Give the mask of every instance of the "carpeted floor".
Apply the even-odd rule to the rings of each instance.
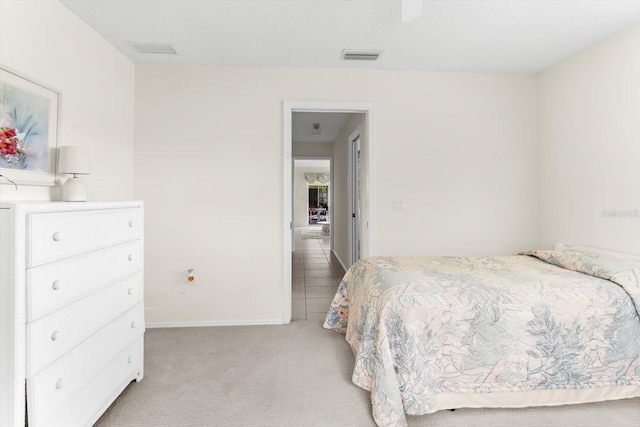
[[[96,424],[96,427],[129,427],[148,426],[159,427],[224,426],[253,427],[330,427],[334,426],[363,427],[374,426],[368,393],[352,384],[350,380],[353,363],[353,355],[343,336],[323,329],[318,320],[294,321],[290,325],[151,329],[146,332],[145,378],[139,383],[132,383]],[[515,409],[462,409],[409,418],[409,427],[523,427],[546,426],[579,427],[630,427],[640,425],[640,398],[630,400],[560,407]]]

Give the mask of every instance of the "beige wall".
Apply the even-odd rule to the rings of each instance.
[[[530,76],[318,69],[140,65],[134,65],[61,4],[46,2],[1,2],[0,62],[62,91],[60,145],[87,145],[92,149],[93,174],[87,178],[91,200],[142,199],[146,205],[147,280],[146,295],[149,307],[160,307],[175,296],[184,283],[186,268],[197,268],[199,285],[167,307],[148,311],[149,322],[267,323],[281,321],[283,285],[282,258],[282,100],[372,102],[375,113],[374,124],[377,144],[371,152],[374,202],[367,207],[376,214],[370,230],[376,254],[474,254],[507,253],[533,246],[537,239],[536,150],[536,77]],[[23,187],[17,192],[2,184],[1,200],[47,200],[59,198],[59,188]],[[405,199],[406,212],[392,212],[390,203],[395,196]],[[29,21],[39,30],[24,34],[19,23]],[[135,151],[132,159],[135,95]],[[301,83],[314,80],[313,87]]]
[[[349,70],[156,65],[135,65],[57,1],[1,1],[0,6],[0,63],[61,91],[60,145],[88,145],[92,151],[93,173],[87,178],[91,200],[142,199],[146,204],[147,305],[160,307],[173,298],[184,284],[186,268],[197,268],[199,284],[168,307],[147,311],[150,322],[215,323],[264,323],[281,321],[283,285],[282,256],[282,100],[369,102],[373,104],[375,142],[371,153],[372,201],[364,201],[375,216],[370,229],[376,254],[481,254],[509,253],[560,240],[640,253],[640,218],[603,218],[603,211],[636,212],[640,174],[635,166],[640,153],[640,26],[633,27],[537,76]],[[0,185],[0,200],[55,200],[61,195],[58,187],[21,187],[17,192],[9,185]],[[405,200],[405,212],[392,211],[393,198]],[[135,97],[135,148],[134,152],[134,93]]]
[[[90,148],[93,174],[85,177],[88,187],[90,200],[131,200],[133,196],[133,162],[134,112],[134,64],[63,5],[56,1],[1,1],[0,6],[0,63],[26,76],[61,92],[61,106],[59,118],[59,145],[84,145]],[[17,192],[12,185],[0,185],[0,201],[29,200],[59,200],[61,196],[61,187],[21,186]]]
[[[306,69],[137,64],[136,69],[136,112],[135,197],[145,200],[147,247],[146,297],[149,305],[160,306],[175,296],[183,284],[186,268],[197,268],[199,284],[165,309],[148,311],[147,318],[151,323],[178,322],[185,324],[220,323],[264,323],[281,321],[283,309],[283,224],[282,100],[369,102],[373,104],[376,145],[372,149],[370,174],[375,175],[370,208],[375,214],[370,226],[376,254],[480,254],[511,253],[534,246],[537,241],[536,77],[530,76],[321,69]],[[406,212],[391,211],[393,197],[404,197]],[[259,183],[265,190],[246,197]]]
[[[640,157],[640,24],[613,37],[540,74],[540,122],[539,133],[540,155],[540,219],[541,243],[548,247],[557,241],[573,244],[581,244],[640,254],[640,169],[637,164]],[[614,217],[605,215],[615,211],[630,216]]]
[[[350,143],[349,138],[358,127],[361,131],[361,141],[362,145],[366,141],[365,122],[366,115],[361,113],[352,114],[337,137],[334,143],[334,179],[335,183],[334,190],[334,218],[332,219],[334,236],[333,240],[334,248],[334,253],[338,258],[344,267],[348,268],[351,264],[351,251],[350,226],[352,209],[349,197],[349,158]],[[362,197],[366,195],[366,189],[362,188]],[[360,183],[364,183],[363,179]]]
[[[298,142],[294,141],[292,144],[292,156],[323,157],[331,157],[333,154],[333,143],[318,143]]]

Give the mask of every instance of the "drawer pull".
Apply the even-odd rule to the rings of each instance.
[[[55,341],[59,339],[59,334],[58,330],[54,330],[56,331],[53,331],[50,337],[52,341]]]
[[[57,231],[58,232],[54,232],[52,236],[52,239],[57,242],[57,241],[61,241],[63,236],[61,232]]]
[[[127,363],[130,364],[132,363],[133,359],[132,355],[129,355],[127,359]]]
[[[56,280],[51,285],[53,290],[60,290],[62,287],[60,283],[60,281]]]
[[[128,295],[133,295],[134,291],[133,293],[133,288],[129,288],[128,291]]]
[[[131,328],[133,329],[137,327],[137,323],[136,321],[132,321],[131,324]]]
[[[134,257],[132,256],[134,255],[130,254],[128,256],[128,260],[131,261],[132,261]]]
[[[63,380],[64,379],[60,378],[56,381],[55,386],[56,389],[61,389],[63,386]]]
[[[131,220],[128,222],[128,226],[131,228],[133,228],[135,224],[134,221],[135,220]]]

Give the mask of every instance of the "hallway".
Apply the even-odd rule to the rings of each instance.
[[[292,320],[314,320],[323,321],[340,282],[345,272],[339,261],[330,251],[330,236],[320,234],[321,226],[300,227],[295,227],[295,250],[292,255]]]

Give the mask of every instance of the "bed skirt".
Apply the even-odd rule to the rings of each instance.
[[[578,404],[640,397],[640,386],[622,386],[602,387],[587,389],[569,389],[537,390],[521,392],[501,392],[464,394],[460,393],[442,393],[437,395],[433,407],[426,413],[433,413],[441,410],[463,408],[517,408],[543,406],[556,406],[572,404]]]

